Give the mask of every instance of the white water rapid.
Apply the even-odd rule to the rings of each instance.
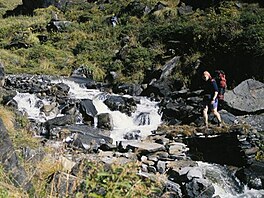
[[[226,167],[220,165],[214,164],[210,164],[205,162],[201,162],[199,161],[198,163],[199,167],[203,170],[205,177],[211,181],[212,182],[215,189],[215,194],[213,195],[217,197],[217,195],[221,198],[263,198],[264,196],[264,190],[260,190],[250,189],[246,186],[242,184],[241,183]]]
[[[69,98],[76,99],[91,99],[98,113],[110,113],[113,119],[113,123],[114,127],[111,133],[111,137],[114,142],[123,140],[124,133],[125,134],[132,131],[136,131],[140,130],[140,137],[143,138],[151,134],[151,131],[156,130],[161,123],[161,116],[158,111],[157,103],[151,101],[144,97],[138,97],[140,101],[135,112],[131,116],[127,116],[127,115],[118,111],[111,111],[103,102],[103,98],[104,94],[98,90],[94,89],[88,89],[80,86],[75,82],[63,79],[54,81],[51,83],[63,83],[67,84],[70,88],[69,93]],[[44,122],[57,116],[63,116],[61,115],[52,114],[47,117],[40,111],[40,103],[47,105],[51,105],[53,101],[43,100],[38,98],[35,94],[23,93],[18,93],[14,98],[18,104],[18,109],[26,114],[29,118],[37,121],[38,122]],[[149,122],[143,125],[138,122],[137,117],[143,112],[148,115]],[[97,121],[95,117],[95,128]],[[130,96],[123,96],[126,97],[132,97]]]

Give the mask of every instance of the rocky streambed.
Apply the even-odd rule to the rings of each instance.
[[[75,72],[71,77],[56,77],[37,75],[10,75],[5,77],[5,84],[1,92],[1,104],[15,108],[21,114],[28,116],[30,120],[30,127],[35,133],[36,138],[40,138],[43,143],[43,148],[35,150],[29,147],[21,148],[21,153],[24,159],[28,161],[41,160],[46,155],[44,147],[51,147],[57,149],[57,155],[52,156],[62,164],[64,171],[51,176],[53,181],[61,181],[53,183],[53,191],[61,197],[68,195],[73,196],[79,191],[78,185],[82,185],[76,174],[82,160],[93,161],[101,161],[107,164],[117,163],[124,164],[133,161],[140,161],[139,175],[156,180],[162,177],[163,191],[160,195],[165,194],[174,197],[259,197],[264,196],[263,127],[263,115],[264,105],[262,101],[264,88],[263,84],[255,80],[249,79],[226,93],[226,101],[220,112],[225,123],[222,128],[217,127],[213,117],[210,117],[210,130],[204,130],[201,115],[202,90],[191,91],[183,88],[177,91],[166,91],[166,72],[164,69],[162,77],[145,85],[125,84],[112,84],[97,82]],[[16,185],[28,190],[32,187],[29,177],[17,160],[17,155],[8,136],[7,131],[1,121],[1,161],[7,171],[11,171]]]

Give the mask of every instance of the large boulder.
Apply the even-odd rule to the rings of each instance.
[[[3,168],[3,170],[10,180],[16,187],[20,187],[28,192],[34,189],[28,178],[27,174],[22,166],[20,165],[18,156],[17,155],[10,139],[6,128],[1,118],[0,121],[0,161],[1,165]]]
[[[172,77],[176,67],[180,62],[180,56],[175,56],[175,57],[168,61],[161,69],[149,72],[147,71],[144,81],[144,83],[148,84],[147,88],[141,93],[141,95],[146,96],[152,96],[154,93],[154,96],[167,96],[176,90],[180,90],[183,86],[182,83],[177,80],[174,80],[173,77]]]
[[[227,106],[231,108],[234,112],[239,113],[258,113],[264,111],[264,99],[263,101],[264,95],[264,84],[261,82],[251,79],[249,79],[242,82],[236,87],[232,90],[226,92],[225,96],[225,100],[227,104]]]

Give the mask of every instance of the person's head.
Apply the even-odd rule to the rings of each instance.
[[[204,71],[203,74],[202,78],[206,81],[210,79],[211,77],[210,73],[208,71]]]

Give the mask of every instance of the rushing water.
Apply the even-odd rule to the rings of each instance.
[[[205,177],[212,182],[215,189],[215,193],[214,196],[219,196],[222,198],[263,198],[264,196],[264,190],[260,190],[250,189],[246,186],[242,184],[234,174],[230,172],[227,167],[216,164],[211,164],[203,162],[198,162],[199,167],[203,170]]]
[[[66,80],[62,80],[58,81],[54,81],[51,83],[60,83],[62,82],[66,84],[70,87],[69,94],[69,98],[76,99],[91,99],[98,113],[110,113],[113,119],[113,123],[114,127],[111,133],[111,137],[113,140],[113,142],[123,140],[124,135],[130,132],[136,131],[140,131],[140,137],[144,138],[152,133],[150,132],[157,129],[161,122],[161,116],[158,112],[157,104],[144,97],[137,97],[140,101],[135,112],[130,116],[127,115],[118,111],[111,111],[103,102],[107,94],[95,89],[88,89],[80,86],[76,83],[72,81]],[[44,122],[47,120],[61,115],[52,114],[47,117],[40,111],[40,107],[39,103],[42,103],[46,105],[50,105],[53,101],[43,100],[38,98],[35,94],[23,93],[18,93],[14,99],[18,102],[18,106],[19,110],[27,114],[30,119],[33,119],[39,122]],[[148,122],[144,123],[140,122],[139,118],[143,111],[146,114]],[[97,123],[96,116],[95,118],[95,128]],[[126,97],[132,97],[127,95]]]
[[[158,112],[158,108],[156,103],[143,97],[137,97],[140,101],[135,112],[130,116],[127,115],[118,111],[112,111],[102,102],[107,98],[107,94],[94,89],[88,89],[80,86],[73,81],[63,80],[58,81],[53,81],[53,83],[60,83],[62,82],[66,84],[70,87],[69,94],[69,98],[76,99],[91,99],[98,113],[109,113],[112,115],[114,128],[111,132],[111,136],[114,141],[118,141],[123,140],[124,135],[128,132],[140,130],[140,136],[143,138],[147,136],[161,124],[161,116]],[[264,190],[259,190],[249,189],[245,186],[241,184],[239,180],[233,175],[230,172],[226,167],[218,165],[201,162],[198,162],[200,168],[204,171],[204,175],[212,182],[215,189],[215,196],[219,196],[221,198],[260,198],[264,197]],[[40,111],[41,104],[50,104],[53,102],[46,99],[39,99],[36,95],[27,93],[19,93],[13,98],[17,101],[19,110],[27,115],[30,119],[34,119],[38,122],[44,122],[57,116],[63,116],[61,115],[52,114],[47,117]],[[140,120],[142,112],[147,116],[144,121]],[[95,119],[95,128],[97,124],[96,116]],[[128,98],[132,96],[124,96]]]

